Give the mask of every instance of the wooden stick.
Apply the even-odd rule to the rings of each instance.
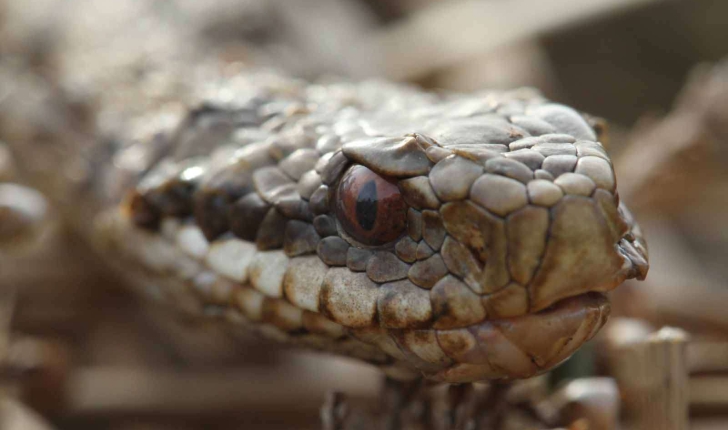
[[[345,421],[348,414],[348,406],[344,394],[337,392],[328,392],[324,404],[321,410],[321,418],[323,430],[345,430]]]
[[[493,381],[486,395],[482,398],[482,402],[478,404],[473,418],[475,430],[498,430],[502,428],[504,424],[507,405],[507,394],[512,385],[507,382]]]
[[[588,423],[589,430],[611,430],[618,427],[620,400],[618,386],[612,378],[602,377],[574,379],[564,385],[550,397],[550,403],[558,412],[558,422],[564,426],[581,420]]]
[[[381,392],[381,397],[383,414],[382,419],[383,419],[382,428],[388,430],[397,430],[402,428],[403,416],[404,411],[410,404],[422,386],[423,380],[405,381],[399,381],[386,377],[384,380],[384,385]]]
[[[613,354],[621,357],[616,362],[615,375],[625,394],[625,402],[636,416],[636,428],[647,430],[688,430],[688,395],[689,387],[688,380],[687,349],[688,335],[680,329],[665,327],[642,341],[635,342],[618,350]]]

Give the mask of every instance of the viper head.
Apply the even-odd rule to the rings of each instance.
[[[153,170],[131,196],[128,214],[140,227],[163,230],[169,219],[178,219],[173,244],[199,261],[203,273],[230,281],[233,299],[226,303],[257,323],[272,326],[301,340],[326,323],[339,338],[366,343],[399,365],[419,370],[431,378],[454,382],[507,377],[527,377],[546,370],[563,361],[604,324],[610,308],[603,294],[628,278],[646,276],[646,249],[638,228],[618,199],[612,164],[589,123],[574,109],[537,100],[502,97],[480,112],[456,101],[425,111],[359,113],[357,120],[335,117],[307,121],[305,114],[290,128],[260,127],[273,132],[264,139],[232,148],[220,147],[204,160],[186,159]],[[201,282],[194,277],[183,281],[198,289]]]

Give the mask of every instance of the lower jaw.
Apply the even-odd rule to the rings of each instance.
[[[581,346],[595,335],[608,319],[610,308],[608,299],[602,293],[591,292],[564,299],[541,311],[517,317],[488,321],[462,328],[437,331],[437,339],[444,352],[453,360],[454,364],[445,369],[426,374],[429,378],[450,383],[469,382],[487,379],[516,379],[527,378],[548,371],[568,358]]]

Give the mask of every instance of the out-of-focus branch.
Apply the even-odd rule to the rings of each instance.
[[[610,369],[620,387],[626,408],[634,414],[636,428],[648,430],[686,430],[688,426],[689,399],[687,394],[689,370],[687,349],[689,337],[685,332],[679,329],[667,327],[645,336],[642,327],[631,325],[631,333],[621,324],[617,334],[614,330],[606,336],[607,353]]]
[[[4,398],[0,397],[0,428],[7,430],[52,430],[52,428],[46,423],[35,413],[19,403],[9,398]]]
[[[365,43],[365,48],[358,51],[377,55],[386,77],[400,80],[417,78],[437,69],[492,51],[497,48],[563,28],[637,7],[666,0],[581,0],[577,2],[570,0],[527,0],[495,1],[463,0],[458,2],[440,2],[421,11],[393,26],[380,32]]]
[[[711,66],[705,65],[695,69],[670,112],[662,118],[646,118],[639,123],[628,138],[628,144],[614,161],[621,197],[641,220],[650,244],[652,272],[648,279],[635,290],[643,296],[641,308],[651,308],[654,317],[665,323],[725,329],[728,325],[725,309],[728,299],[723,276],[713,274],[706,268],[705,255],[711,257],[720,251],[720,247],[708,251],[702,256],[686,246],[684,236],[675,231],[673,223],[694,233],[693,240],[709,240],[716,244],[728,236],[722,235],[724,218],[728,215],[728,172],[725,168],[728,158],[728,62]]]
[[[672,111],[662,119],[646,119],[636,126],[629,139],[630,145],[614,162],[620,182],[620,194],[634,210],[657,211],[661,212],[685,206],[697,198],[705,198],[705,187],[725,183],[716,179],[725,172],[725,156],[728,152],[728,61],[714,66],[703,66],[696,68],[678,98]]]

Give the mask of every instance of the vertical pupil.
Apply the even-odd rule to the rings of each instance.
[[[357,197],[356,206],[356,217],[360,227],[367,231],[372,230],[375,224],[376,220],[378,206],[377,197],[377,188],[374,180],[371,180],[362,186]]]

